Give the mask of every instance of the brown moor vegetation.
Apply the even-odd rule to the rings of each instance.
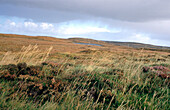
[[[89,39],[76,38],[68,39],[62,39],[50,37],[38,36],[10,35],[12,34],[0,34],[0,108],[5,109],[50,109],[95,109],[149,109],[169,109],[169,86],[170,80],[169,76],[170,72],[170,52],[154,51],[142,49],[137,49],[126,47],[117,46],[101,41]],[[75,44],[75,42],[82,43],[88,43],[99,44],[103,46],[85,45]]]

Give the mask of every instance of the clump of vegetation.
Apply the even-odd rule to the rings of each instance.
[[[143,72],[147,73],[145,72],[151,72],[156,74],[157,76],[162,78],[165,79],[167,78],[168,80],[170,77],[170,69],[166,67],[162,66],[154,66],[150,67],[143,67]]]
[[[123,53],[117,56],[113,53],[107,54],[109,53],[104,51],[100,52],[99,50],[94,52],[84,52],[84,51],[77,53],[78,58],[69,58],[73,55],[68,55],[67,54],[68,58],[65,56],[56,62],[57,61],[46,61],[41,59],[48,58],[43,53],[44,57],[39,57],[40,63],[39,61],[36,65],[32,65],[35,60],[24,60],[18,60],[22,57],[15,57],[15,62],[7,64],[8,63],[1,64],[0,69],[0,108],[7,109],[74,109],[107,109],[105,110],[114,109],[169,109],[169,91],[170,87],[169,82],[170,82],[169,75],[170,69],[169,62],[169,58],[167,58],[163,66],[160,61],[153,65],[154,61],[150,61],[147,65],[144,61],[139,59],[143,59],[146,57],[142,57],[141,53],[133,53],[128,55]],[[166,74],[166,77],[162,76]],[[133,60],[138,59],[140,60]]]

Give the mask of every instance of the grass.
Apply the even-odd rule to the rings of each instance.
[[[21,51],[16,53],[16,52],[14,53],[10,52],[6,52],[6,53],[2,58],[0,62],[1,65],[13,64],[17,64],[23,62],[27,62],[27,64],[29,64],[36,65],[41,63],[45,61],[49,55],[49,54],[52,49],[52,47],[51,47],[45,51],[41,52],[43,51],[39,50],[37,45],[30,45],[27,47],[24,46],[21,50]]]
[[[106,49],[99,49],[99,47],[94,47],[97,49],[92,49],[76,50],[79,52],[54,52],[55,47],[46,49],[36,46],[29,46],[21,48],[21,51],[15,51],[4,53],[0,57],[1,61],[0,70],[0,109],[12,109],[21,110],[25,109],[30,110],[34,109],[37,110],[50,110],[54,109],[61,110],[65,109],[72,110],[85,110],[89,109],[106,110],[115,109],[119,110],[126,109],[133,109],[162,110],[160,109],[168,110],[170,107],[169,98],[170,100],[169,88],[170,60],[169,53],[154,52],[142,50],[117,51],[117,52]],[[166,76],[166,78],[162,76]]]

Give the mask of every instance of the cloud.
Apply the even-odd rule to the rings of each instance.
[[[12,26],[16,26],[16,23],[15,22],[11,22],[10,25]]]
[[[160,39],[151,38],[153,37],[149,34],[144,34],[139,32],[135,32],[131,30],[111,28],[108,26],[103,25],[102,23],[97,23],[99,24],[94,26],[92,22],[85,22],[81,24],[83,25],[79,25],[80,21],[69,22],[53,24],[44,22],[40,23],[33,22],[32,20],[23,20],[23,22],[18,22],[10,20],[8,20],[2,24],[0,24],[1,31],[0,32],[19,34],[34,35],[54,36],[62,38],[78,37],[89,38],[100,40],[104,40],[121,41],[138,42],[150,44],[161,45],[169,46],[169,42],[163,39],[158,40]]]
[[[9,16],[22,18],[31,19],[37,22],[45,22],[56,23],[69,21],[77,19],[86,19],[91,18],[88,15],[79,13],[65,11],[59,10],[52,10],[40,8],[33,7],[22,5],[14,5],[10,3],[9,4],[5,3],[6,4],[2,3],[1,2],[3,1],[0,1],[0,15],[3,16]],[[48,3],[47,4],[48,6]]]
[[[89,24],[86,22],[87,23],[82,23],[81,26],[78,22],[77,25],[75,22],[74,24],[72,23],[67,24],[63,25],[61,25],[59,30],[60,32],[61,33],[67,35],[77,35],[88,34],[92,33],[90,34],[94,33],[103,32],[109,32],[110,34],[111,30],[107,29],[107,27],[94,25]]]
[[[52,29],[51,30],[55,27],[51,24],[45,23],[41,23],[40,27],[44,30],[48,29]]]
[[[133,42],[137,42],[149,44],[160,45],[169,45],[168,42],[163,39],[162,40],[154,39],[145,34],[135,33],[133,35],[128,38],[129,39],[125,41]]]
[[[66,28],[64,34],[66,34],[71,35],[69,34],[73,35],[80,34],[84,34],[94,32],[109,32],[109,30],[103,28],[93,27],[77,28],[76,28],[68,27],[70,28]]]
[[[13,21],[9,19],[7,21],[2,24],[1,28],[3,31],[7,31],[12,32],[21,33],[25,32],[27,34],[37,34],[42,35],[40,34],[47,35],[55,36],[57,35],[64,36],[77,35],[89,34],[103,32],[115,33],[119,31],[110,30],[100,24],[97,25],[99,26],[93,26],[92,24],[88,24],[88,22],[84,22],[84,24],[82,25],[78,24],[81,22],[79,21],[75,21],[74,23],[70,22],[58,23],[53,24],[45,22],[39,23],[37,23],[31,20],[24,20],[24,22],[19,22]],[[89,26],[90,25],[92,26]]]
[[[45,23],[40,24],[41,23],[30,22],[32,21],[23,22],[19,22],[8,20],[6,22],[2,23],[0,27],[1,29],[0,31],[3,32],[21,34],[30,34],[32,33],[37,34],[42,32],[43,29],[44,31],[44,27],[41,27],[43,26],[41,25]],[[49,25],[51,24],[46,24]]]
[[[24,27],[27,28],[37,28],[39,26],[35,23],[31,22],[24,22]],[[11,22],[14,23],[16,26],[16,23],[15,22]]]
[[[67,14],[71,14],[75,13],[80,14],[76,16],[78,17],[81,14],[87,14],[89,15],[101,17],[115,19],[134,22],[135,21],[143,21],[169,19],[170,17],[170,1],[168,0],[119,0],[49,0],[1,0],[0,2],[3,6],[4,4],[8,5],[11,5],[17,7],[25,6],[21,8],[27,7],[33,9],[38,8],[45,11],[51,10],[49,12],[57,11],[62,12],[63,16],[65,11]],[[76,17],[75,15],[73,18]],[[22,13],[24,14],[23,16],[26,14]]]

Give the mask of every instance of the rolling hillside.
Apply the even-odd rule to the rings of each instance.
[[[115,44],[113,45],[123,46],[135,48],[143,48],[148,49],[146,48],[151,49],[170,49],[170,47],[163,46],[159,46],[148,44],[133,42],[125,42],[111,41],[106,41],[104,42]]]
[[[67,109],[80,110],[100,110],[139,109],[144,109],[151,110],[155,109],[160,110],[169,110],[170,65],[170,53],[164,49],[153,48],[157,51],[146,49],[140,49],[124,46],[119,46],[107,42],[90,39],[77,38],[63,39],[41,36],[30,36],[6,34],[0,34],[0,108],[10,110],[16,109],[23,110],[40,110],[44,109],[51,110],[63,110]],[[97,45],[86,45],[88,44],[99,44]]]

